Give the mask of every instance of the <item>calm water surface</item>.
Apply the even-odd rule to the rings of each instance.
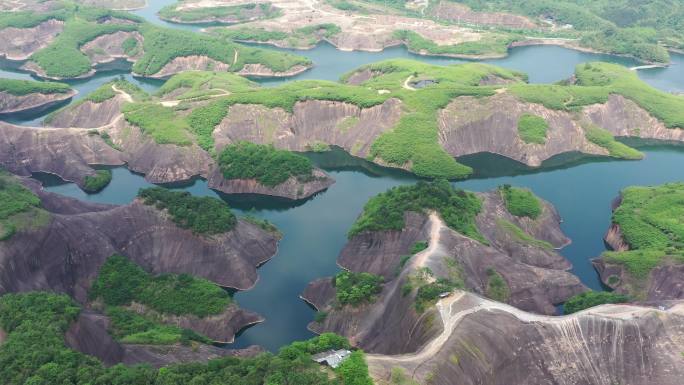
[[[264,316],[267,321],[243,332],[231,347],[242,347],[257,343],[272,351],[295,340],[309,338],[312,334],[305,329],[314,312],[298,297],[310,280],[337,273],[336,257],[346,241],[346,233],[369,198],[393,186],[416,182],[415,178],[404,173],[387,170],[335,150],[326,154],[309,154],[315,163],[329,172],[337,181],[331,188],[307,201],[292,205],[271,199],[238,199],[221,195],[208,188],[205,181],[199,179],[190,184],[171,188],[189,191],[194,195],[219,197],[226,200],[239,215],[250,214],[272,221],[284,234],[276,257],[259,269],[259,281],[253,289],[235,294],[239,304]],[[645,147],[646,159],[639,161],[611,161],[582,158],[569,167],[532,170],[514,162],[491,155],[470,156],[461,160],[481,170],[480,175],[454,185],[470,190],[485,191],[505,183],[530,188],[538,195],[554,204],[564,219],[562,229],[574,242],[561,252],[574,264],[573,272],[588,286],[595,289],[601,288],[597,275],[591,266],[590,259],[597,256],[605,249],[602,237],[610,222],[610,202],[622,188],[631,185],[649,185],[684,180],[684,171],[678,165],[684,163],[684,147]],[[570,77],[576,64],[588,61],[604,60],[629,66],[636,65],[633,60],[604,55],[588,54],[553,46],[516,47],[507,58],[487,62],[528,73],[532,82],[553,82]],[[355,52],[342,52],[327,44],[321,44],[311,51],[286,50],[312,58],[315,64],[313,69],[294,78],[336,80],[344,73],[366,63],[393,58],[410,58],[436,64],[451,64],[465,61],[446,58],[427,57],[410,54],[402,47],[391,48],[379,53]],[[90,201],[123,204],[132,201],[140,188],[151,186],[143,177],[123,168],[113,168],[113,182],[102,192],[92,195],[85,194],[76,185],[38,175],[50,191]],[[640,77],[654,86],[670,92],[684,92],[684,55],[673,55],[673,64],[670,68],[639,71]],[[130,76],[130,66],[123,65],[85,80],[68,81],[79,93],[78,98],[116,77],[122,76],[149,91],[154,91],[161,83],[157,81],[142,81]],[[198,30],[197,26],[185,26],[161,21],[156,16],[156,11],[173,0],[149,0],[150,6],[135,12],[154,23],[171,27]],[[17,69],[18,63],[2,61],[0,65],[0,77],[31,79],[29,75]],[[12,122],[29,125],[39,125],[43,117],[13,117]],[[264,85],[276,85],[293,79],[261,80]]]

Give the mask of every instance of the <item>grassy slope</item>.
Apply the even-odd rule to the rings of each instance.
[[[671,262],[684,263],[684,199],[684,183],[673,183],[652,187],[630,187],[622,190],[622,202],[613,215],[613,222],[619,225],[624,239],[630,247],[630,251],[622,252],[607,252],[602,255],[607,262],[623,264],[634,281],[632,288],[634,296],[639,296],[639,289],[643,287],[654,267]]]
[[[40,208],[40,202],[39,198],[21,184],[9,174],[0,169],[0,241],[9,239],[15,232],[23,229],[39,227],[45,225],[49,220],[49,214]]]
[[[44,82],[10,79],[0,79],[0,92],[3,91],[16,96],[21,96],[36,93],[48,94],[67,93],[71,91],[71,89],[69,85],[62,83],[48,82]]]

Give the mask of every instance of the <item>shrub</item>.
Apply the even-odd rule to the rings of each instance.
[[[504,185],[499,189],[501,193],[507,209],[511,214],[520,217],[528,217],[532,219],[537,219],[543,210],[543,206],[539,200],[531,191],[524,189],[513,187],[509,185]]]
[[[507,302],[510,298],[510,289],[507,283],[501,275],[496,270],[492,268],[487,268],[486,273],[488,278],[486,290],[486,295],[490,298],[496,301],[503,302]]]
[[[295,177],[303,181],[311,177],[313,170],[312,162],[306,157],[284,150],[279,150],[272,146],[262,145],[242,141],[225,147],[219,156],[219,166],[225,179],[255,179],[262,185],[274,187],[286,181],[291,177]]]
[[[96,193],[101,191],[107,186],[108,186],[112,179],[112,174],[111,170],[98,170],[95,176],[86,176],[84,180],[84,185],[83,189],[88,193]]]
[[[420,241],[415,243],[414,243],[410,251],[410,253],[414,255],[419,253],[428,248],[428,242],[426,241]]]
[[[363,351],[359,350],[356,350],[344,361],[340,365],[335,371],[343,381],[344,385],[373,385],[374,383],[368,373],[368,369]]]
[[[569,298],[564,305],[564,310],[565,314],[571,314],[585,309],[603,304],[624,303],[630,300],[629,296],[611,292],[602,292],[588,291]]]
[[[404,214],[409,211],[421,213],[425,213],[430,210],[436,210],[448,226],[454,230],[479,241],[486,242],[485,238],[480,234],[475,224],[475,218],[481,209],[481,201],[472,193],[453,188],[446,180],[431,182],[419,182],[415,185],[395,187],[370,199],[364,207],[364,211],[349,231],[350,237],[366,231],[401,230],[404,226]]]
[[[62,93],[67,93],[72,90],[68,84],[52,82],[43,82],[9,79],[0,79],[0,92],[3,91],[16,96],[20,96],[35,93],[49,94]]]
[[[159,187],[153,187],[153,188],[141,189],[138,194],[146,205],[152,205],[161,210],[167,210],[171,216],[172,220],[180,227],[189,229],[198,234],[216,234],[228,232],[234,228],[237,224],[237,219],[226,203],[216,198],[204,197],[195,197],[187,192],[175,192]]]
[[[614,136],[608,131],[595,125],[591,125],[585,128],[585,135],[587,140],[600,146],[608,150],[610,156],[625,159],[643,159],[643,153],[615,140]]]
[[[544,118],[530,114],[522,114],[518,121],[518,132],[521,139],[526,143],[543,144],[546,142],[546,137],[548,128],[548,124]]]
[[[373,296],[379,294],[382,289],[383,277],[368,273],[355,273],[346,271],[338,274],[334,280],[334,285],[336,289],[336,296],[337,300],[341,305],[345,305],[349,304],[353,306],[357,306],[366,302],[372,302]]]
[[[219,314],[231,303],[231,299],[227,292],[210,281],[185,274],[164,274],[157,276],[150,275],[137,265],[125,257],[118,255],[113,255],[106,260],[92,286],[90,294],[92,298],[102,298],[106,305],[114,306],[127,305],[134,301],[144,304],[157,311],[163,313],[180,315],[187,314],[192,314],[203,317],[213,314]]]

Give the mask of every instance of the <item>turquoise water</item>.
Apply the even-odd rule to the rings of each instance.
[[[259,269],[259,281],[252,290],[236,293],[235,297],[242,307],[258,312],[266,318],[266,322],[245,330],[230,347],[242,347],[257,343],[271,350],[295,340],[307,338],[313,335],[306,330],[307,323],[313,319],[313,311],[298,297],[309,281],[337,273],[336,257],[346,241],[346,233],[369,198],[393,186],[416,182],[415,178],[405,173],[386,169],[349,156],[338,149],[326,154],[309,154],[314,162],[329,172],[337,181],[331,188],[307,201],[294,204],[266,198],[237,198],[220,195],[208,188],[205,181],[198,179],[188,185],[169,187],[189,191],[193,194],[219,197],[226,200],[240,216],[247,213],[272,221],[284,234],[276,257]],[[605,250],[602,237],[610,222],[610,202],[625,186],[657,184],[684,180],[684,171],[678,166],[684,162],[684,147],[644,147],[646,158],[641,161],[616,161],[592,158],[579,158],[573,163],[560,167],[549,166],[543,170],[534,170],[498,156],[481,154],[460,159],[481,171],[473,179],[455,183],[459,187],[476,191],[485,191],[505,183],[529,188],[556,206],[563,218],[562,229],[574,242],[561,251],[573,264],[573,270],[590,288],[601,289],[600,282],[589,261]],[[488,62],[529,73],[531,82],[551,82],[570,77],[576,64],[587,61],[604,60],[630,66],[635,64],[632,60],[603,55],[589,54],[551,46],[515,48],[507,58]],[[312,50],[295,52],[312,58],[316,67],[294,79],[310,78],[336,80],[345,72],[367,63],[390,58],[411,58],[437,64],[458,63],[462,60],[418,56],[408,53],[404,47],[391,48],[379,53],[337,51],[331,45],[323,44]],[[140,188],[151,186],[143,177],[123,168],[113,168],[113,182],[99,194],[87,195],[75,185],[44,176],[38,176],[50,191],[90,201],[123,204],[132,201]],[[680,92],[684,91],[684,55],[674,55],[672,67],[639,71],[640,78],[665,91]],[[130,77],[130,68],[125,65],[85,80],[69,81],[83,96],[114,77],[123,76],[151,92],[159,86],[159,81],[143,81]],[[170,0],[150,0],[150,7],[136,12],[153,22],[176,28],[199,29],[160,21],[153,14]],[[0,62],[0,76],[29,79],[30,75],[17,70],[17,63]],[[42,117],[14,118],[17,123],[34,125],[40,123]],[[264,85],[275,85],[292,79],[261,80]]]

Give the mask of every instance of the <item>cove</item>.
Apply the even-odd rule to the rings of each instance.
[[[329,172],[336,182],[330,189],[305,202],[286,204],[268,199],[228,198],[208,189],[205,181],[197,179],[189,185],[170,187],[188,191],[195,195],[221,197],[231,205],[238,215],[250,214],[273,222],[284,233],[277,255],[259,269],[259,280],[252,290],[236,293],[235,298],[241,307],[258,312],[266,318],[265,322],[245,330],[230,347],[245,347],[256,343],[272,351],[295,340],[308,338],[312,335],[305,327],[313,318],[314,311],[298,297],[309,282],[317,278],[336,274],[339,270],[335,259],[346,242],[346,233],[369,198],[394,186],[417,182],[416,178],[401,172],[380,168],[335,149],[329,153],[309,155],[315,163]],[[562,229],[573,242],[560,252],[573,263],[573,272],[588,286],[599,291],[602,287],[589,260],[605,250],[602,238],[610,223],[610,204],[622,188],[632,185],[651,185],[684,180],[684,170],[673,166],[684,162],[684,147],[658,146],[641,148],[647,157],[640,161],[617,161],[586,159],[571,167],[521,171],[521,165],[509,160],[495,159],[500,167],[507,167],[513,174],[497,177],[484,176],[454,183],[458,187],[475,191],[486,191],[506,183],[531,189],[538,195],[554,204],[563,218]],[[133,200],[139,188],[150,186],[143,177],[120,167],[114,169],[112,183],[99,194],[87,195],[75,185],[41,177],[49,191],[95,202],[125,204]],[[482,155],[465,159],[465,163],[492,162],[494,155]]]

